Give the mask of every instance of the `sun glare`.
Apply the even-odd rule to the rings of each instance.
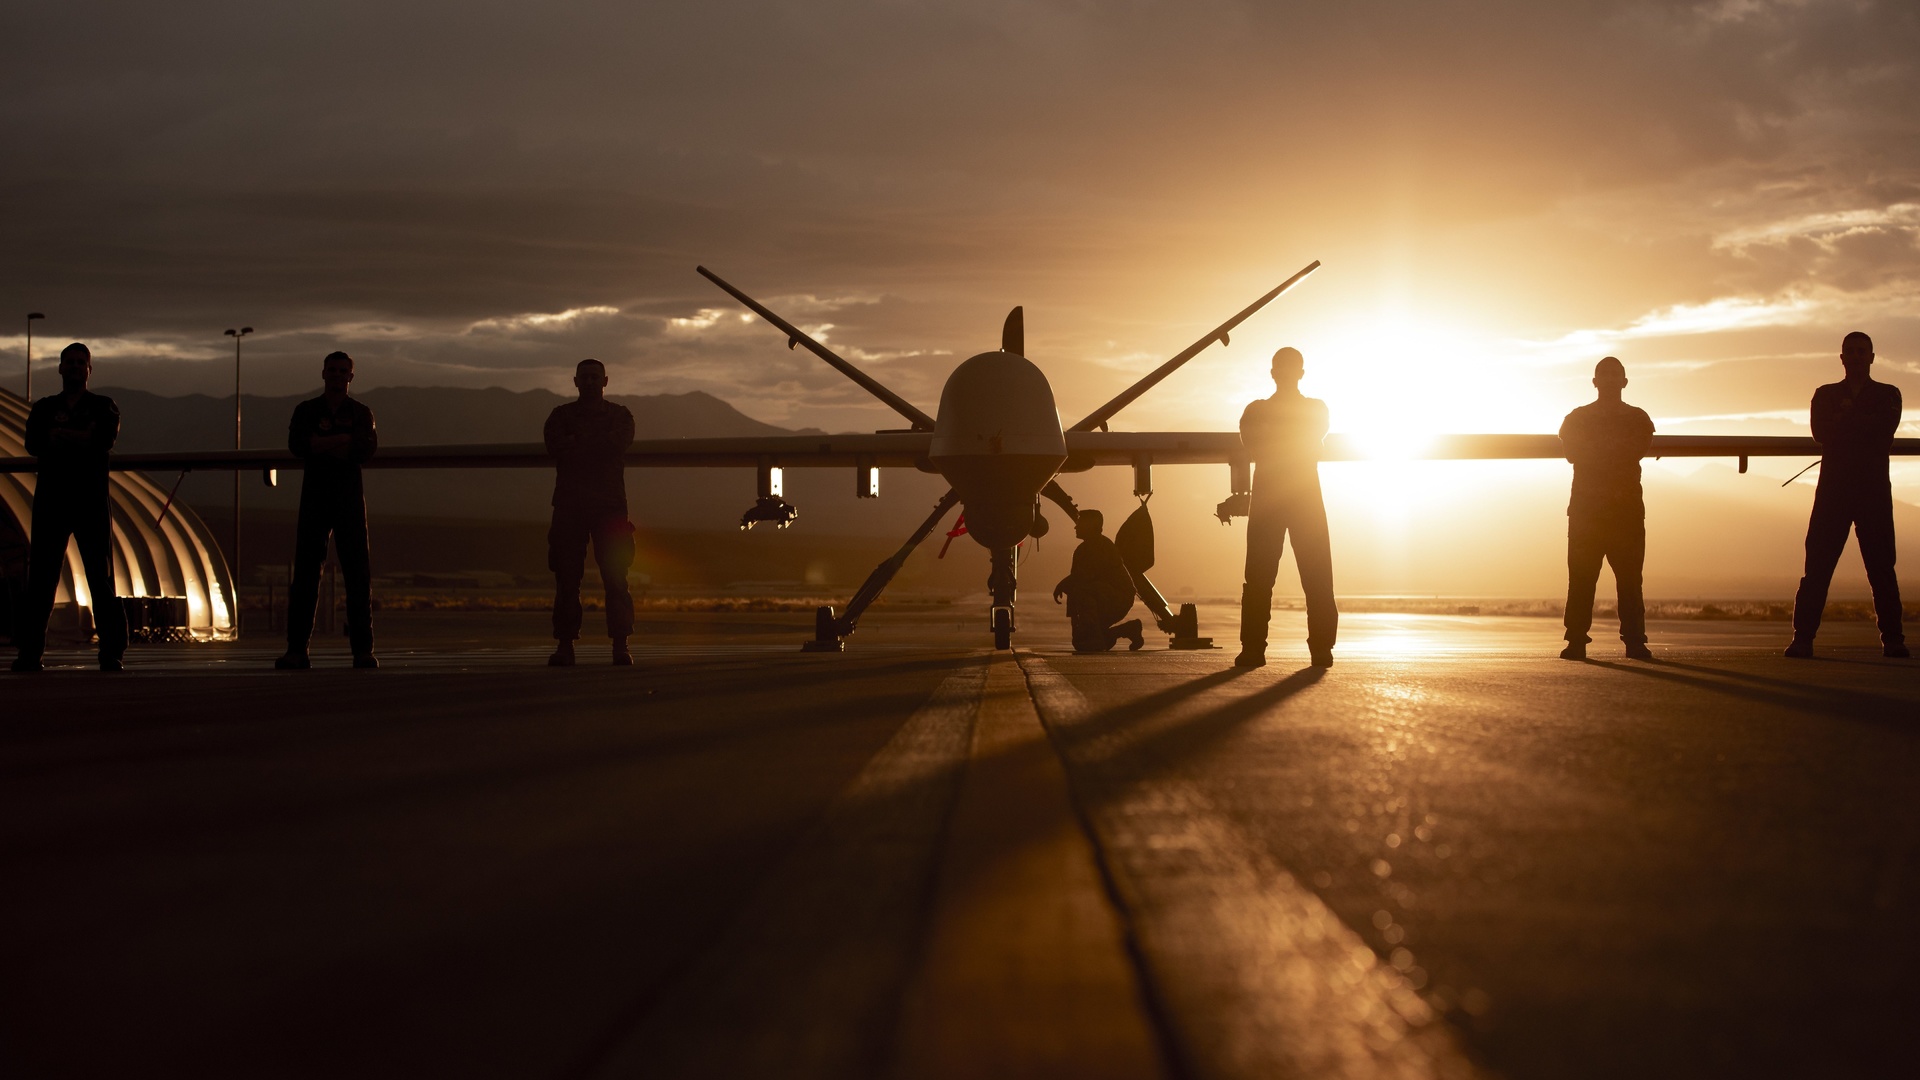
[[[1419,460],[1439,435],[1462,432],[1547,432],[1555,430],[1566,407],[1553,401],[1555,372],[1510,340],[1460,325],[1397,310],[1373,311],[1328,320],[1314,332],[1293,338],[1307,358],[1303,392],[1328,402],[1333,432],[1347,435],[1367,452],[1367,460],[1326,467],[1328,488],[1340,487],[1339,500],[1365,509],[1374,526],[1388,532],[1406,529],[1419,508],[1448,500],[1487,482],[1484,469],[1471,462],[1426,462]],[[1253,397],[1272,392],[1262,369],[1258,387],[1235,387]]]

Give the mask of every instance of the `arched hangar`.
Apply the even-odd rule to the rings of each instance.
[[[117,599],[127,606],[130,626],[138,637],[229,641],[235,637],[232,574],[208,526],[189,507],[177,501],[165,509],[168,493],[141,473],[115,471],[109,477],[112,529],[111,552]],[[36,475],[29,473],[0,474],[0,581],[4,588],[6,632],[24,592]],[[90,596],[77,548],[70,542],[61,573],[49,632],[56,638],[77,633],[90,634],[95,597]],[[17,394],[0,388],[0,456],[23,456],[28,403]]]

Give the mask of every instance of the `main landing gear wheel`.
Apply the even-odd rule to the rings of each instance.
[[[1012,612],[1010,608],[996,606],[991,612],[991,622],[994,640],[995,650],[1010,650],[1013,630]]]

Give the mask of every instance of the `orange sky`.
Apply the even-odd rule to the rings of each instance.
[[[1313,258],[1325,269],[1123,415],[1124,427],[1229,427],[1279,344],[1298,344],[1338,430],[1548,430],[1585,398],[1592,361],[1617,353],[1633,378],[1628,393],[1666,432],[1801,432],[1811,388],[1836,377],[1840,335],[1864,328],[1880,343],[1879,375],[1920,398],[1920,140],[1915,134],[1920,22],[1908,4],[1764,0],[1586,5],[988,2],[964,5],[828,1],[715,4],[673,12],[635,5],[337,4],[322,13],[204,4],[20,12],[15,37],[35,46],[0,76],[8,154],[0,169],[9,207],[0,288],[20,310],[46,310],[41,342],[93,341],[101,381],[176,392],[228,392],[227,326],[249,322],[248,386],[266,394],[312,386],[321,354],[339,346],[360,357],[363,384],[563,386],[576,358],[603,357],[620,392],[710,390],[765,421],[850,430],[891,425],[890,415],[692,274],[704,262],[930,408],[951,365],[994,344],[1006,308],[1026,304],[1029,351],[1053,377],[1064,412],[1081,413]],[[1901,496],[1920,500],[1920,472],[1904,467]],[[23,341],[0,337],[14,371]]]

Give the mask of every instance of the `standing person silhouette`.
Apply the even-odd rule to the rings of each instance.
[[[1652,660],[1645,631],[1643,569],[1646,543],[1640,460],[1650,448],[1655,426],[1646,412],[1621,400],[1628,381],[1622,362],[1609,355],[1596,364],[1592,384],[1598,392],[1597,401],[1571,411],[1558,432],[1574,472],[1568,511],[1568,592],[1564,615],[1566,644],[1560,655],[1565,660],[1585,660],[1596,588],[1603,560],[1611,565],[1615,576],[1620,634],[1628,658]]]
[[[1106,652],[1121,639],[1128,639],[1130,651],[1137,651],[1144,646],[1143,625],[1139,618],[1120,623],[1135,602],[1136,592],[1133,580],[1115,543],[1103,535],[1104,515],[1098,510],[1081,510],[1075,522],[1075,535],[1082,541],[1072,556],[1070,573],[1057,584],[1052,596],[1057,604],[1065,596],[1075,652]]]
[[[25,450],[39,461],[34,491],[28,579],[21,623],[15,634],[18,654],[11,667],[14,672],[41,672],[47,627],[70,537],[77,545],[85,573],[98,645],[98,660],[101,671],[121,672],[127,643],[126,613],[119,601],[110,555],[108,460],[120,427],[120,413],[112,399],[86,390],[91,371],[89,347],[76,341],[62,350],[59,368],[63,391],[32,403],[25,431]]]
[[[1330,427],[1326,403],[1302,395],[1297,386],[1304,373],[1304,358],[1298,350],[1287,346],[1274,353],[1271,372],[1276,385],[1275,395],[1250,403],[1240,421],[1241,440],[1255,468],[1249,518],[1241,616],[1241,651],[1233,662],[1238,667],[1264,667],[1273,588],[1287,535],[1291,534],[1307,609],[1309,651],[1313,667],[1330,668],[1339,618],[1334,597],[1329,534],[1318,473],[1319,448]]]
[[[348,395],[355,362],[346,352],[336,351],[325,356],[321,373],[325,389],[321,396],[297,404],[289,423],[289,450],[304,461],[304,475],[298,516],[293,579],[289,587],[287,619],[288,651],[274,663],[281,671],[310,669],[309,644],[315,620],[320,576],[330,534],[346,586],[348,634],[355,668],[377,668],[371,623],[369,542],[361,465],[378,449],[373,410]]]
[[[604,365],[594,358],[579,362],[574,379],[579,399],[554,408],[545,424],[544,441],[557,466],[549,540],[549,566],[557,578],[552,621],[557,647],[547,662],[553,666],[572,666],[583,617],[580,593],[587,547],[591,541],[605,592],[606,620],[614,665],[632,665],[628,642],[635,616],[627,575],[634,559],[633,527],[629,520],[624,477],[624,455],[635,439],[634,421],[629,409],[604,399],[608,378]]]
[[[1872,594],[1885,657],[1908,658],[1895,563],[1896,552],[1889,467],[1890,450],[1904,408],[1899,388],[1870,378],[1875,353],[1870,336],[1857,330],[1844,336],[1840,358],[1846,374],[1842,381],[1818,387],[1811,401],[1811,432],[1822,448],[1821,467],[1805,543],[1805,569],[1796,596],[1793,616],[1794,636],[1783,655],[1795,658],[1810,658],[1833,574],[1851,528],[1856,533]]]

